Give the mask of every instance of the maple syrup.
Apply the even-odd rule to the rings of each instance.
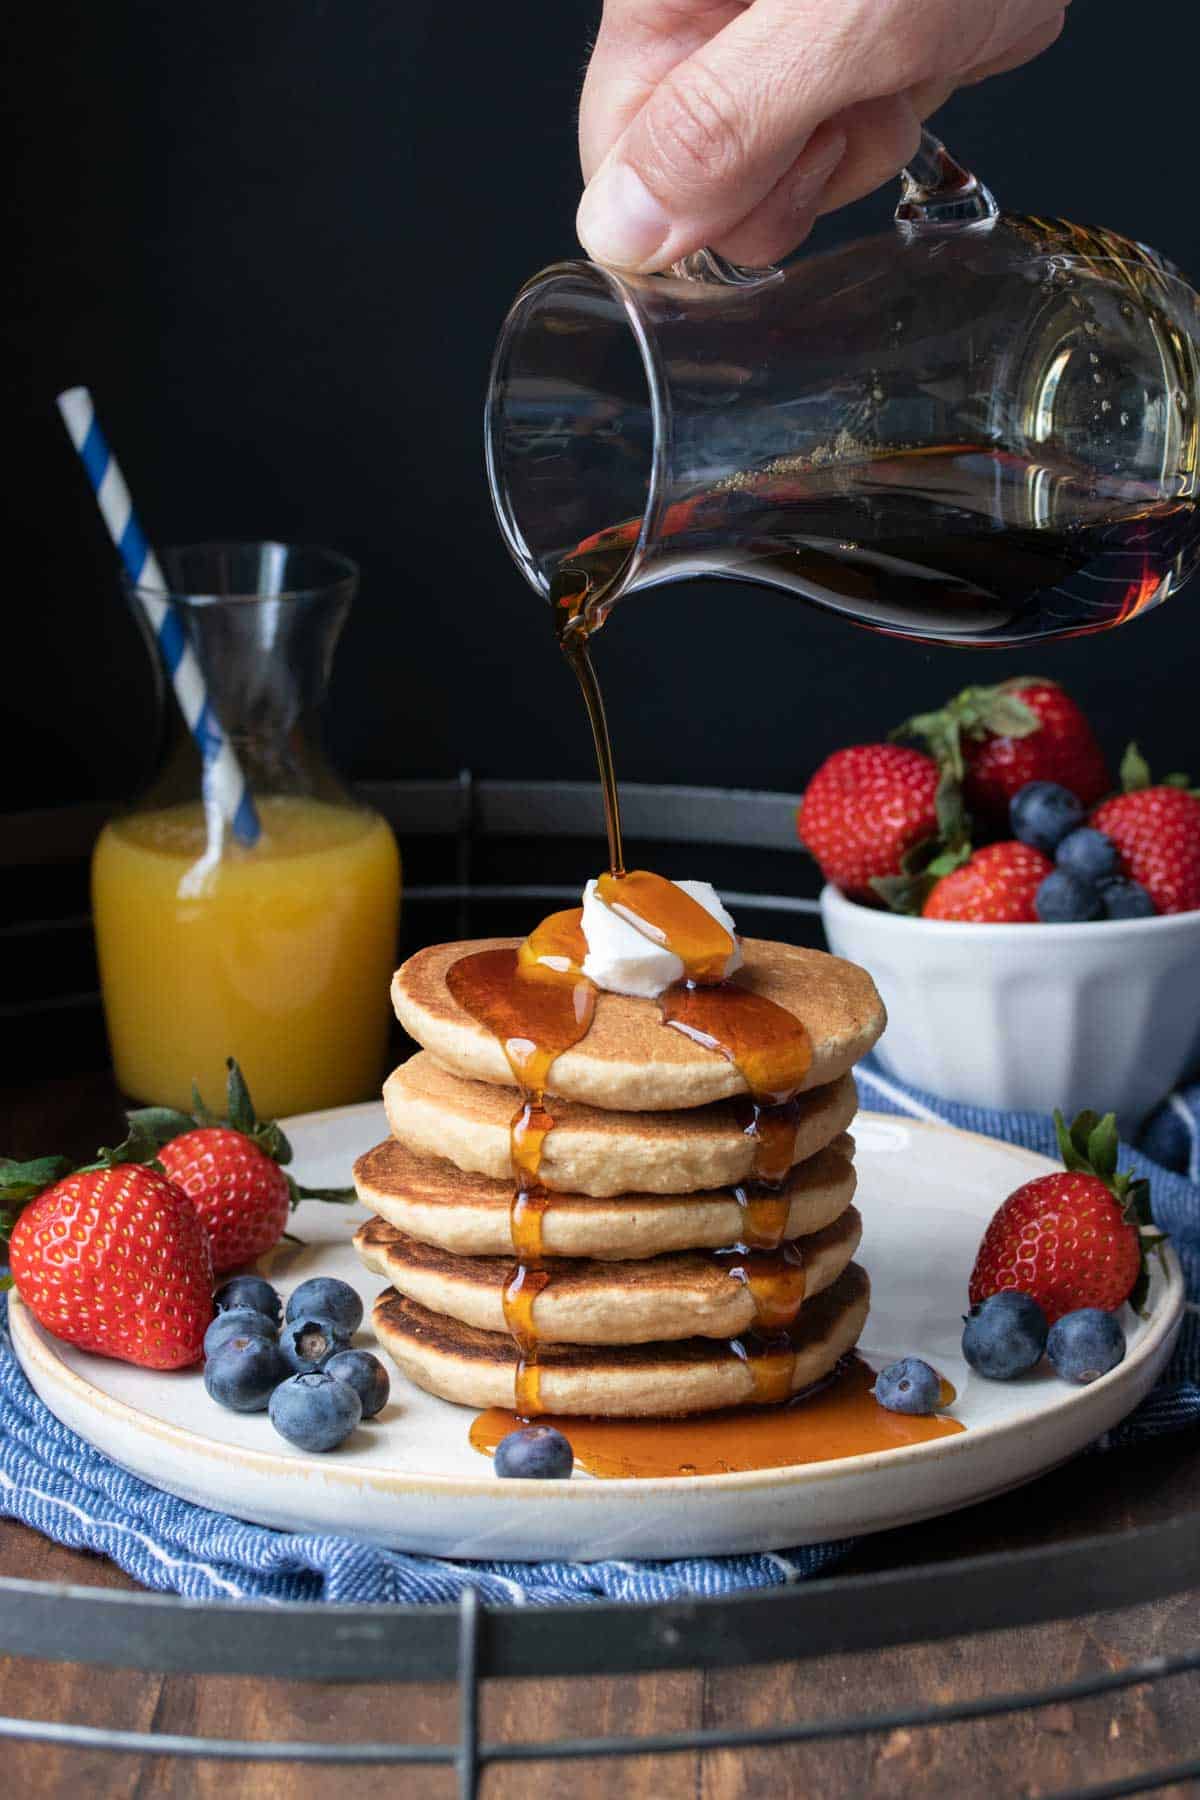
[[[731,1278],[747,1288],[755,1310],[755,1330],[769,1334],[788,1330],[794,1323],[806,1294],[806,1269],[802,1247],[793,1241],[782,1245],[777,1252],[768,1254],[755,1251],[743,1244],[711,1252],[712,1261]]]
[[[585,562],[565,565],[551,588],[559,642],[580,683],[594,739],[603,796],[610,866],[597,883],[598,898],[680,959],[683,975],[660,999],[661,1022],[731,1060],[749,1088],[745,1128],[754,1145],[750,1180],[736,1192],[747,1226],[746,1243],[736,1246],[727,1267],[751,1290],[757,1327],[729,1345],[751,1373],[755,1403],[779,1403],[791,1396],[796,1357],[787,1334],[804,1296],[803,1254],[782,1244],[789,1204],[779,1191],[790,1171],[795,1144],[796,1098],[811,1065],[811,1044],[802,1022],[774,1002],[726,978],[736,945],[731,932],[679,886],[646,870],[625,871],[614,762],[602,697],[589,650],[590,634],[602,616],[595,603],[594,573]],[[539,1180],[543,1147],[554,1120],[544,1097],[553,1060],[584,1037],[594,1014],[595,987],[581,972],[586,950],[579,910],[550,915],[517,950],[478,951],[453,966],[446,977],[454,998],[500,1040],[523,1099],[509,1132],[515,1189],[509,1216],[515,1263],[504,1288],[504,1316],[518,1351],[515,1410],[524,1417],[541,1410],[534,1305],[551,1278],[544,1265],[543,1219],[551,1198]]]
[[[470,1015],[483,1023],[501,1044],[522,1098],[510,1125],[510,1156],[515,1185],[510,1210],[510,1234],[516,1261],[503,1293],[504,1316],[519,1350],[514,1399],[521,1412],[537,1413],[540,1407],[534,1303],[550,1278],[541,1266],[544,1255],[542,1221],[549,1198],[540,1181],[543,1146],[555,1120],[545,1104],[546,1081],[555,1058],[585,1036],[592,1022],[596,989],[580,970],[584,947],[579,911],[551,915],[519,949],[501,948],[472,953],[452,965],[446,976],[449,992]]]
[[[888,1413],[873,1397],[874,1370],[853,1352],[828,1379],[783,1405],[752,1406],[674,1419],[599,1419],[546,1415],[538,1422],[552,1424],[570,1440],[579,1468],[599,1478],[654,1478],[709,1475],[794,1466],[899,1448],[956,1435],[965,1429],[959,1421],[937,1415],[917,1416]],[[469,1433],[473,1448],[490,1456],[501,1439],[525,1421],[512,1412],[490,1407],[476,1418]],[[956,1393],[943,1381],[942,1407],[952,1404]]]
[[[818,460],[795,455],[736,472],[669,505],[655,532],[655,583],[693,572],[762,581],[874,630],[926,641],[995,645],[1107,631],[1146,611],[1181,586],[1200,561],[1200,508],[1192,498],[1164,499],[1158,486],[1074,465],[1059,452],[1032,458],[983,444],[944,443]],[[622,521],[583,540],[563,562],[550,596],[586,590],[578,611],[590,631],[602,624],[643,523],[639,518]]]

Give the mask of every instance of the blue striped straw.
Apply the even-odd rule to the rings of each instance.
[[[260,825],[245,778],[210,702],[204,677],[177,608],[169,602],[170,590],[134,512],[127,485],[98,424],[90,391],[78,386],[56,396],[59,410],[94,492],[105,525],[145,609],[186,722],[201,754],[205,803],[216,807],[241,843],[252,846],[260,836]]]

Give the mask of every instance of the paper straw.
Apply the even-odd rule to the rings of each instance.
[[[253,845],[258,839],[261,827],[243,773],[209,701],[206,684],[177,608],[168,601],[169,587],[135,515],[127,485],[96,420],[92,398],[87,387],[75,387],[57,395],[58,408],[93,489],[105,525],[146,612],[186,722],[201,754],[205,805],[214,805],[242,844]]]

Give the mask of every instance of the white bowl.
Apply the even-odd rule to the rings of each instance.
[[[1047,1112],[1059,1107],[1068,1119],[1085,1106],[1115,1113],[1126,1136],[1178,1081],[1200,1039],[1200,911],[1144,919],[1073,924],[983,924],[913,918],[862,906],[827,884],[819,904],[830,949],[870,970],[887,1006],[890,1021],[876,1054],[885,1068],[904,1081],[951,1100],[990,1108]]]

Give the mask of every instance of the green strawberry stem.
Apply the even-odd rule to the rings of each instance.
[[[1069,1128],[1058,1110],[1053,1115],[1061,1158],[1066,1169],[1098,1178],[1108,1189],[1120,1209],[1123,1220],[1136,1228],[1139,1245],[1139,1274],[1127,1300],[1136,1313],[1144,1317],[1149,1284],[1148,1250],[1155,1253],[1161,1266],[1165,1266],[1163,1247],[1168,1240],[1165,1234],[1158,1231],[1151,1212],[1149,1180],[1117,1169],[1119,1143],[1115,1114],[1100,1115],[1089,1108],[1079,1113]]]
[[[128,1114],[131,1130],[146,1134],[159,1147],[184,1134],[203,1128],[222,1127],[238,1132],[247,1137],[271,1160],[285,1168],[293,1159],[292,1146],[276,1121],[259,1121],[245,1078],[235,1058],[229,1056],[227,1064],[226,1116],[222,1119],[213,1115],[202,1099],[197,1085],[193,1083],[193,1115],[167,1107],[138,1108]],[[323,1189],[302,1186],[289,1174],[287,1178],[293,1210],[303,1198],[337,1204],[352,1204],[357,1197],[353,1187]]]

